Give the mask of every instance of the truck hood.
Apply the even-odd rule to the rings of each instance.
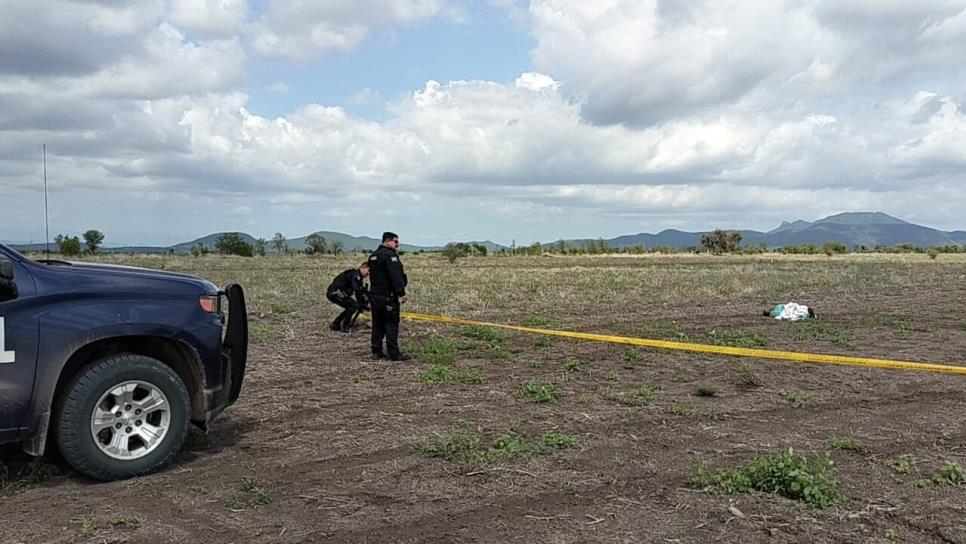
[[[133,279],[156,280],[168,281],[195,286],[207,293],[214,294],[218,291],[217,287],[210,282],[201,278],[185,274],[135,267],[84,262],[70,262],[66,264],[50,264],[50,268],[70,273],[86,274],[101,276],[107,275],[114,276],[120,276]]]

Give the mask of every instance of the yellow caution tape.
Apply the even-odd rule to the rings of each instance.
[[[827,364],[897,369],[901,370],[960,374],[966,374],[966,366],[961,366],[916,362],[819,354],[709,345],[577,332],[554,330],[487,322],[412,312],[402,312],[402,317],[412,320],[464,325],[476,325],[528,333],[556,336],[584,340],[657,348],[736,356]]]

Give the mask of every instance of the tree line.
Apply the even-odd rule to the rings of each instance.
[[[77,256],[83,253],[92,254],[96,254],[103,243],[105,236],[101,231],[94,229],[90,229],[82,234],[83,240],[83,246],[78,236],[71,236],[64,234],[58,234],[54,240],[57,246],[59,253],[65,256]]]
[[[290,248],[286,237],[278,231],[270,241],[263,238],[256,239],[253,244],[245,240],[241,233],[232,232],[219,235],[215,241],[214,246],[215,252],[226,255],[235,255],[248,257],[259,256],[265,256],[269,251],[269,247],[275,254],[299,253],[310,255],[318,255],[329,254],[336,255],[347,253],[343,243],[337,240],[328,240],[323,236],[317,233],[307,236],[305,240],[305,248],[301,250],[294,250]],[[205,255],[211,252],[207,245],[199,242],[191,248],[190,253],[195,256]]]
[[[842,242],[828,241],[820,245],[811,243],[768,248],[763,244],[741,246],[742,236],[740,232],[717,229],[702,235],[698,246],[672,247],[661,245],[650,247],[639,244],[616,248],[603,239],[591,240],[578,244],[561,240],[545,245],[538,242],[525,246],[504,248],[494,254],[501,255],[540,255],[544,254],[583,255],[660,253],[754,254],[770,252],[810,255],[825,254],[829,256],[848,253],[924,253],[934,259],[942,253],[966,253],[966,245],[919,246],[909,243],[895,245],[857,246],[851,248]],[[248,257],[268,255],[269,250],[277,254],[336,255],[354,252],[346,249],[341,241],[329,240],[317,233],[306,236],[304,249],[296,250],[290,248],[287,238],[278,231],[270,241],[260,237],[250,244],[238,231],[220,234],[215,240],[213,250],[200,241],[189,249],[193,256],[206,255],[213,252],[225,255],[235,255]],[[54,239],[59,253],[65,256],[77,256],[83,254],[97,254],[106,238],[103,232],[90,228],[79,237],[60,233]],[[451,262],[464,257],[483,257],[493,254],[483,244],[459,242],[448,244],[439,252]]]

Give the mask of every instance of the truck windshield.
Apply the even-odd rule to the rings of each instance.
[[[20,261],[24,261],[35,262],[52,266],[71,266],[71,263],[64,261],[49,259],[51,260],[43,259],[32,260],[6,245],[1,243],[0,244],[0,254],[4,254],[13,259]]]

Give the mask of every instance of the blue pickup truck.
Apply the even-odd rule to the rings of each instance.
[[[243,289],[234,283],[221,290],[208,281],[188,275],[128,267],[61,261],[32,261],[0,243],[0,443],[20,442],[28,454],[41,455],[54,444],[68,463],[82,473],[99,480],[113,480],[149,473],[169,462],[181,449],[191,422],[203,428],[239,397],[247,359],[248,326]]]

